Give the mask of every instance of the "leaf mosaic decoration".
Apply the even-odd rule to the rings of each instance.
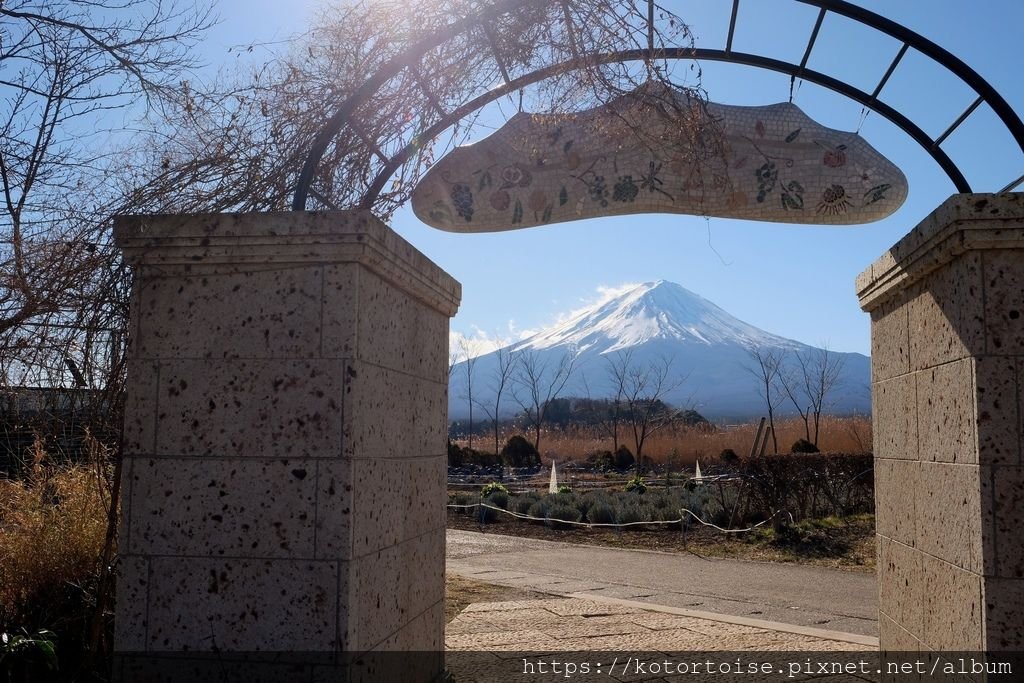
[[[680,123],[659,107],[643,106],[652,91],[641,89],[601,107],[580,113],[552,115],[517,114],[502,128],[480,142],[455,149],[432,167],[412,195],[413,210],[422,221],[439,228],[459,232],[499,231],[607,215],[653,212],[689,214],[753,220],[838,225],[865,223],[881,219],[895,211],[907,197],[907,182],[901,171],[856,134],[831,129],[818,124],[790,102],[751,108],[707,103],[705,119],[687,123],[696,135],[679,135]],[[691,111],[683,93],[656,85],[658,98],[679,98],[677,111]],[[722,155],[701,158],[701,144],[720,136]]]

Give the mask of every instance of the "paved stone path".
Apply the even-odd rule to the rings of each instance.
[[[722,615],[877,637],[877,587],[875,574],[796,565],[698,557],[694,554],[612,549],[449,529],[447,533],[447,571],[487,582],[579,598],[607,598],[678,609],[693,617]]]
[[[652,665],[710,660],[732,663],[742,658],[745,662],[771,663],[770,675],[721,676],[721,680],[764,681],[790,680],[791,666],[809,662],[860,662],[878,650],[877,639],[797,627],[781,630],[775,625],[737,617],[699,618],[680,610],[642,603],[608,599],[563,598],[558,599],[471,604],[446,627],[446,666],[458,683],[482,682],[571,680],[578,681],[679,681],[680,677],[653,675]],[[873,681],[875,676],[797,676],[798,681],[812,677],[817,681]],[[543,661],[549,668],[545,672],[538,668]],[[643,666],[630,665],[641,660]]]

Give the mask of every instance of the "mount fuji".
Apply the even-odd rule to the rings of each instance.
[[[662,280],[639,285],[610,300],[583,311],[554,326],[503,348],[513,356],[524,352],[534,355],[538,365],[553,369],[566,354],[576,354],[573,373],[559,397],[612,398],[616,392],[608,371],[609,360],[628,350],[633,366],[643,368],[670,358],[672,374],[684,379],[664,400],[678,407],[693,407],[708,418],[737,419],[761,415],[765,411],[757,380],[747,368],[753,363],[751,352],[756,349],[784,354],[792,362],[798,354],[809,358],[821,349],[772,334],[737,319],[713,303],[675,283]],[[832,352],[841,362],[839,382],[826,401],[826,412],[840,414],[870,412],[870,359],[862,354]],[[473,367],[473,401],[493,406],[499,353],[495,351],[478,357]],[[463,419],[468,413],[466,365],[464,360],[451,370],[449,389],[449,419]],[[506,417],[520,410],[507,385],[502,397],[501,414]],[[792,412],[792,406],[780,401],[779,412]]]

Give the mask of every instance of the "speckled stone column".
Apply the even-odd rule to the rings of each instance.
[[[296,655],[290,666],[305,666],[314,654],[406,650],[430,652],[403,680],[431,680],[442,669],[448,321],[460,301],[460,285],[368,212],[344,212],[125,217],[117,220],[114,236],[136,274],[131,304],[131,342],[125,417],[125,460],[115,642],[122,666],[150,666],[167,656],[216,652],[217,665],[251,666],[258,651]],[[143,680],[136,673],[121,672],[122,680]]]
[[[875,474],[881,645],[883,650],[1024,650],[1024,463],[1021,459],[1021,395],[1024,366],[1024,194],[965,194],[952,196],[856,280],[861,306],[871,314]]]

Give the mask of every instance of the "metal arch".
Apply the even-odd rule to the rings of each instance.
[[[952,160],[927,133],[900,112],[869,94],[835,78],[802,66],[753,54],[732,51],[728,54],[721,50],[697,49],[695,58],[713,61],[724,61],[773,70],[791,75],[827,88],[839,93],[873,110],[895,124],[925,149],[946,173],[960,193],[971,192],[971,187],[962,173]]]
[[[676,48],[663,48],[658,56],[667,59],[702,59],[710,61],[725,61],[772,70],[790,75],[801,74],[801,78],[833,90],[872,109],[898,126],[920,144],[948,175],[959,192],[970,192],[970,186],[956,165],[940,147],[936,146],[927,134],[905,116],[890,106],[876,100],[869,94],[834,78],[799,65],[741,52],[704,49]],[[537,70],[492,90],[466,103],[422,132],[419,137],[423,139],[431,139],[468,114],[512,92],[557,75],[596,64],[645,60],[649,56],[646,49],[637,49],[584,57],[571,60]],[[367,189],[359,208],[370,208],[393,173],[412,156],[419,147],[419,143],[410,143],[384,165]]]
[[[923,36],[889,19],[843,0],[795,0],[802,3],[812,5],[851,19],[894,37],[929,57],[953,73],[970,86],[993,110],[1011,133],[1024,152],[1024,124],[1014,110],[998,92],[972,68],[950,52]]]
[[[821,9],[817,26],[829,10],[903,41],[902,47],[873,93],[869,94],[827,74],[807,69],[806,64],[817,34],[812,35],[802,62],[798,65],[758,55],[732,51],[732,37],[740,0],[734,0],[726,50],[679,48],[660,48],[659,57],[667,59],[690,59],[731,62],[775,71],[818,84],[852,99],[890,120],[925,149],[947,174],[959,192],[971,192],[971,187],[957,166],[940,147],[941,142],[983,101],[988,103],[1024,151],[1024,124],[1003,97],[975,71],[961,60],[928,39],[886,18],[842,0],[795,0]],[[978,100],[936,141],[903,114],[878,99],[878,95],[910,46],[931,58],[961,79],[979,95]],[[313,175],[331,139],[344,128],[357,107],[389,80],[408,67],[412,68],[427,51],[481,22],[521,7],[548,4],[549,0],[507,0],[497,3],[478,14],[452,23],[443,30],[417,43],[393,59],[359,87],[324,125],[313,144],[297,183],[292,210],[304,210]],[[425,140],[432,139],[460,119],[492,101],[536,82],[589,65],[650,59],[649,50],[641,49],[594,55],[580,55],[568,61],[542,68],[512,80],[462,105],[421,133],[417,139],[387,161],[364,194],[360,207],[371,207],[387,180]]]
[[[401,54],[396,56],[366,81],[342,103],[337,111],[322,127],[312,143],[297,184],[291,210],[304,210],[312,179],[322,157],[331,141],[345,126],[359,105],[405,68],[415,66],[421,57],[429,51],[481,22],[515,9],[535,5],[546,4],[551,0],[501,0],[479,13],[456,21],[434,34],[416,43]]]

